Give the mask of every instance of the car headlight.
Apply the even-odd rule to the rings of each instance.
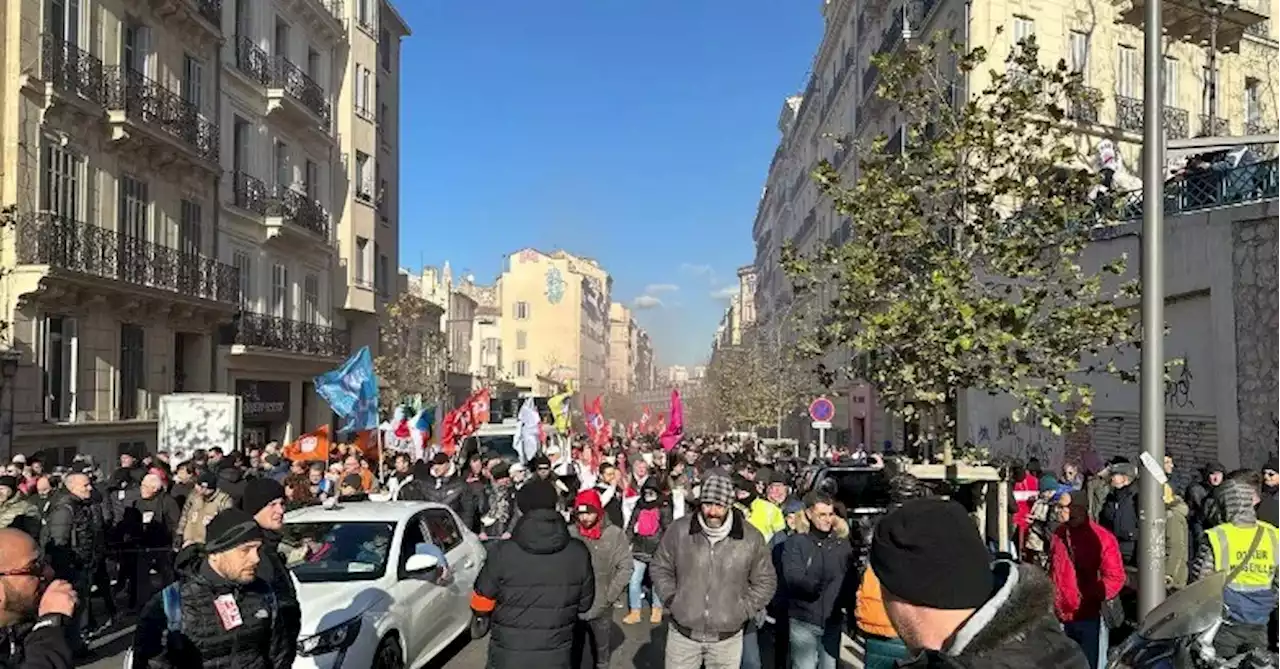
[[[313,656],[336,652],[349,648],[355,641],[359,634],[362,623],[362,616],[357,617],[308,637],[299,640],[298,647],[298,654],[302,656]]]

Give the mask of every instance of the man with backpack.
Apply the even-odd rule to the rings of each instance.
[[[256,575],[264,532],[252,516],[238,509],[226,509],[213,518],[207,528],[207,543],[190,546],[178,555],[179,579],[156,595],[145,607],[136,628],[128,669],[153,669],[157,667],[192,669],[290,669],[296,640],[278,620],[276,598],[271,586]]]

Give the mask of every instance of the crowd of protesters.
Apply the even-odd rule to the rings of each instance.
[[[914,478],[894,458],[837,448],[822,461],[716,437],[688,439],[669,452],[649,440],[616,441],[599,450],[578,441],[564,451],[552,446],[526,462],[464,449],[414,462],[406,453],[381,462],[340,444],[327,461],[287,461],[275,445],[223,454],[216,449],[180,455],[126,453],[108,477],[86,458],[54,471],[18,455],[0,478],[0,526],[0,544],[21,536],[42,556],[0,576],[56,583],[27,597],[28,626],[61,624],[71,644],[64,661],[45,635],[32,635],[27,651],[57,660],[25,665],[62,668],[125,615],[138,621],[130,660],[133,667],[198,666],[284,669],[293,663],[301,613],[279,540],[285,512],[330,498],[355,503],[377,495],[447,504],[490,547],[488,559],[475,585],[473,636],[488,636],[490,667],[611,666],[610,634],[616,608],[624,626],[665,626],[665,667],[680,668],[836,667],[847,634],[859,666],[961,667],[980,657],[989,665],[1098,668],[1118,635],[1130,632],[1137,557],[1137,467],[1118,457],[1093,474],[1073,463],[1047,473],[1034,462],[1009,464],[1012,540],[1008,547],[985,543],[963,488]],[[1258,471],[1207,466],[1183,494],[1166,485],[1168,586],[1172,590],[1231,566],[1243,549],[1261,543],[1248,568],[1228,589],[1230,615],[1216,642],[1220,654],[1274,645],[1276,556],[1276,463],[1274,457]],[[817,469],[833,462],[862,465],[883,477],[890,509],[872,519],[852,515],[839,490],[812,485]],[[8,664],[21,667],[21,651]]]

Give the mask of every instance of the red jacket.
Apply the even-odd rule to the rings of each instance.
[[[1092,520],[1075,528],[1064,523],[1055,530],[1051,543],[1051,576],[1055,586],[1055,612],[1062,622],[1098,619],[1103,602],[1117,597],[1127,580],[1116,537],[1110,532]]]
[[[1029,516],[1032,505],[1039,494],[1039,484],[1037,478],[1028,472],[1022,480],[1014,483],[1012,489],[1016,504],[1012,520],[1024,535],[1029,529]]]

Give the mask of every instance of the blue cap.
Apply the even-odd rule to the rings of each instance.
[[[805,507],[803,503],[793,498],[790,498],[784,502],[782,506],[782,510],[785,515],[790,515],[796,513],[803,512]]]

